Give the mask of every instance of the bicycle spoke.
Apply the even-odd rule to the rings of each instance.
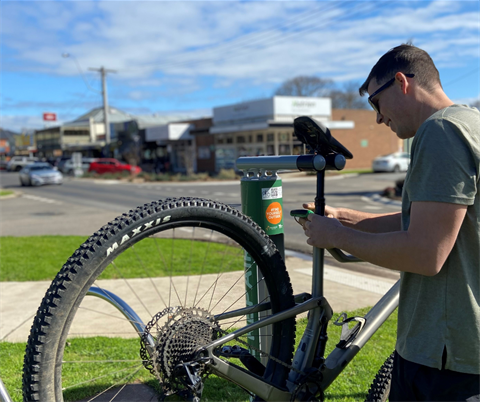
[[[136,251],[136,250],[133,244],[131,247],[131,248],[134,252],[136,256],[146,275],[146,276],[149,280],[157,295],[164,304],[165,304],[157,286],[155,284],[153,280],[153,276],[148,273],[144,263],[143,262],[143,261]]]
[[[123,279],[125,284],[128,286],[131,291],[135,296],[137,300],[141,303],[145,310],[150,316],[152,315],[147,307],[144,303],[143,300],[137,293],[133,288],[129,282],[126,278],[122,276],[122,280]],[[117,272],[120,273],[120,270],[119,270],[114,260],[113,262],[112,260],[111,265],[114,266]]]

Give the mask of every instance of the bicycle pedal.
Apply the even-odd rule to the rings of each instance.
[[[334,323],[334,325],[342,327],[340,342],[335,346],[342,349],[348,347],[353,341],[363,328],[366,322],[365,318],[356,316],[352,317],[347,317],[346,313],[341,313],[340,315]],[[349,324],[353,321],[357,323],[351,328],[349,328]]]

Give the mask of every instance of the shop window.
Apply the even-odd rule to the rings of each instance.
[[[293,150],[292,154],[295,155],[301,155],[305,153],[303,144],[301,145],[295,145],[293,146]]]
[[[233,144],[233,137],[230,136],[226,138],[226,143],[229,144]]]
[[[237,136],[237,143],[239,144],[247,142],[245,140],[245,136]]]
[[[263,134],[257,134],[256,138],[256,142],[259,143],[263,143]]]
[[[289,137],[289,133],[286,133],[283,132],[279,133],[279,142],[289,142],[290,138]]]
[[[267,142],[274,142],[274,133],[268,133],[267,136]]]
[[[288,144],[280,144],[279,147],[279,155],[289,155],[291,154],[290,149],[290,145]]]
[[[198,149],[198,158],[202,160],[207,160],[211,158],[211,151],[209,146],[199,146]]]
[[[272,145],[267,145],[267,153],[265,154],[270,155],[275,155],[274,146]]]

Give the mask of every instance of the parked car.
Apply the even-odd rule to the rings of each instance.
[[[108,173],[112,173],[129,172],[133,174],[141,173],[141,168],[137,166],[130,165],[119,161],[113,158],[96,158],[90,165],[88,171],[91,172],[95,172],[101,174]]]
[[[63,172],[63,169],[66,162],[71,159],[71,156],[63,156],[58,158],[54,161],[53,166],[57,167],[59,171]]]
[[[69,160],[65,161],[59,169],[63,173],[69,175],[73,175],[74,173],[74,168],[73,159],[67,159]],[[90,158],[82,157],[82,160],[81,169],[84,173],[88,171],[91,163],[97,159],[93,158]]]
[[[394,153],[375,158],[372,164],[372,168],[374,172],[402,172],[407,171],[410,161],[410,154],[403,152]]]
[[[33,163],[38,161],[38,157],[17,156],[13,156],[7,164],[6,166],[6,170],[9,171],[19,171],[26,166]]]
[[[0,170],[6,170],[6,165],[7,167],[8,161],[6,159],[0,158]]]
[[[25,167],[20,171],[19,176],[20,182],[22,186],[32,185],[34,186],[38,186],[46,184],[62,184],[63,180],[63,175],[56,168],[45,162],[36,162],[38,163],[31,164]]]

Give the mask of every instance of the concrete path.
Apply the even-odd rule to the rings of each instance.
[[[345,269],[326,263],[324,288],[326,297],[335,312],[341,312],[374,305],[380,298],[396,281],[395,274],[388,277],[381,277]],[[50,283],[45,281],[38,282],[0,282],[0,340],[14,342],[26,342],[34,315]],[[147,310],[151,312],[158,310],[159,289],[168,289],[169,283],[169,278],[158,278],[153,281],[145,279],[137,279],[129,280],[130,289],[123,280],[98,281],[97,285],[109,290],[122,298],[133,290],[142,294],[143,306],[138,302],[134,302],[131,306],[141,317],[147,320]],[[131,332],[129,327],[124,328],[116,322],[112,333],[112,323],[104,318],[108,315],[116,315],[116,310],[105,303],[107,307],[102,306],[103,315],[98,313],[95,308],[98,304],[98,299],[90,297],[82,312],[81,319],[77,321],[82,328],[72,328],[72,332],[87,335],[99,334],[106,335],[114,335]],[[294,293],[311,292],[311,280],[312,274],[311,257],[292,252],[287,252],[286,263],[293,287]],[[199,283],[205,291],[217,275],[204,275]],[[181,295],[182,289],[187,287],[186,278],[176,277],[177,290]],[[222,280],[229,281],[228,275],[232,284],[236,283],[238,273],[225,274]],[[243,283],[237,283],[233,293],[238,295],[241,301],[243,290]],[[197,283],[198,277],[190,277],[191,289]],[[219,303],[218,310],[227,307],[227,301],[223,301],[225,305]],[[141,311],[145,311],[145,317],[142,317]],[[126,300],[130,300],[127,295]]]

